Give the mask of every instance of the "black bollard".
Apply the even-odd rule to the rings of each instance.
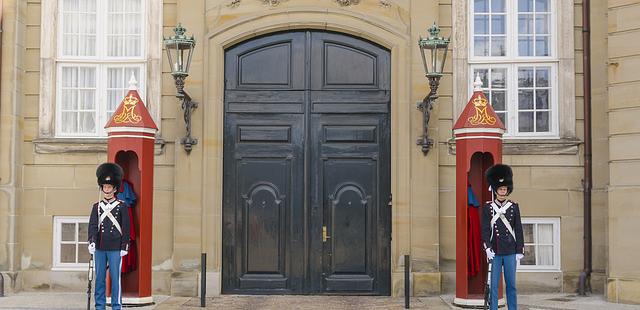
[[[405,309],[410,309],[410,255],[404,255],[404,273],[405,277],[404,286],[405,305]]]
[[[205,307],[206,287],[206,253],[201,253],[201,280],[200,307]]]

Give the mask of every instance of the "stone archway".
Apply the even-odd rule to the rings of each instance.
[[[205,251],[213,254],[213,261],[209,263],[209,269],[215,271],[209,276],[214,283],[214,292],[221,292],[222,247],[223,145],[224,104],[224,52],[225,48],[262,34],[295,29],[315,29],[335,31],[352,35],[372,41],[390,50],[391,57],[391,189],[394,199],[394,207],[392,211],[392,225],[403,222],[409,217],[410,191],[406,185],[410,183],[410,154],[413,145],[410,116],[413,107],[410,103],[410,72],[411,64],[401,60],[410,59],[410,37],[400,24],[391,24],[371,19],[364,15],[342,10],[331,11],[324,8],[290,8],[286,10],[275,9],[254,14],[218,26],[207,35],[208,41],[205,46],[205,102],[202,106],[205,115],[203,143],[204,159],[204,184],[208,189],[203,191],[203,212],[205,227],[202,239],[206,240]],[[402,235],[409,236],[409,225],[399,225],[393,229],[391,247],[391,271],[398,265],[399,253],[407,253],[410,248],[410,239],[396,237]]]

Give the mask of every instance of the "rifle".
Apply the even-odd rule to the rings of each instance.
[[[87,310],[90,310],[92,285],[93,273],[94,265],[93,254],[90,254],[89,268],[88,271],[88,277],[87,300]]]
[[[489,309],[490,304],[491,292],[491,261],[488,261],[488,268],[486,283],[484,290],[484,304],[483,309],[485,310]]]

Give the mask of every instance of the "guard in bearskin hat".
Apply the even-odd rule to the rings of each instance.
[[[491,191],[495,194],[495,199],[483,206],[481,218],[481,231],[483,244],[487,257],[491,264],[490,287],[490,303],[491,309],[498,309],[498,287],[501,272],[504,268],[504,277],[506,285],[507,304],[509,310],[517,309],[516,270],[518,262],[524,257],[524,249],[523,232],[519,207],[516,202],[507,199],[513,190],[513,174],[509,165],[497,164],[488,169],[485,175]]]
[[[90,218],[88,236],[88,250],[94,256],[96,273],[95,294],[95,308],[99,310],[106,307],[105,285],[107,266],[109,270],[111,281],[111,303],[112,309],[121,309],[121,288],[120,284],[121,262],[121,257],[128,253],[130,240],[129,229],[129,219],[126,204],[115,197],[123,178],[123,170],[119,165],[112,163],[103,163],[98,167],[96,172],[97,182],[102,193],[103,199],[93,205]]]

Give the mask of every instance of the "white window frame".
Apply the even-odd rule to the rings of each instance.
[[[517,270],[519,272],[538,272],[542,271],[557,272],[561,271],[561,235],[560,218],[542,218],[522,217],[521,221],[522,225],[529,224],[535,225],[533,233],[534,242],[533,244],[536,248],[536,256],[539,252],[537,249],[538,244],[537,241],[537,225],[540,224],[553,225],[553,257],[554,265],[518,265]],[[525,245],[531,245],[531,243],[525,243]]]
[[[59,8],[61,0],[50,0],[42,2],[41,9],[40,72],[39,115],[38,141],[63,142],[72,142],[75,138],[80,144],[89,141],[104,141],[106,134],[102,133],[83,135],[64,135],[60,133],[57,125],[60,121],[58,113],[59,91],[56,76],[59,76],[59,63],[100,65],[105,66],[113,65],[124,66],[136,64],[141,66],[141,77],[138,82],[142,97],[152,117],[159,128],[157,136],[161,136],[161,96],[163,51],[162,47],[163,33],[163,1],[142,0],[144,12],[143,17],[143,31],[145,38],[142,43],[143,47],[142,55],[139,59],[114,57],[105,57],[100,60],[95,57],[60,57],[59,46],[61,34],[59,17]],[[104,131],[103,124],[96,123],[97,131]],[[96,48],[100,48],[104,43],[96,42]],[[100,94],[96,94],[98,100],[105,100]],[[106,102],[102,105],[106,108]]]
[[[469,65],[469,81],[468,85],[472,85],[475,78],[473,75],[474,70],[479,68],[483,69],[500,68],[507,68],[506,93],[506,97],[505,102],[507,114],[506,124],[507,130],[504,135],[505,138],[521,139],[526,138],[559,138],[558,109],[558,98],[557,91],[558,87],[557,70],[555,63],[547,62],[527,63],[523,62],[511,63],[505,63],[499,62],[497,63],[486,63],[478,64],[474,63]],[[522,67],[550,67],[549,92],[549,132],[519,132],[518,123],[518,114],[519,110],[518,105],[518,69]],[[468,93],[470,97],[473,93],[473,88],[469,86]],[[489,90],[488,85],[483,85],[483,90]],[[534,120],[534,129],[535,127],[535,118]],[[488,93],[484,93],[488,97]]]
[[[557,60],[557,43],[559,31],[558,32],[557,12],[553,9],[559,7],[555,2],[563,0],[550,0],[550,27],[549,56],[517,56],[518,46],[517,42],[518,14],[517,0],[504,0],[506,4],[506,40],[507,50],[505,56],[474,56],[473,52],[474,46],[474,15],[473,0],[469,0],[468,21],[467,25],[469,33],[468,37],[469,55],[469,62],[489,63],[494,62],[502,63],[531,62]]]
[[[64,56],[62,52],[62,44],[56,44],[58,61],[71,60],[92,62],[109,61],[118,63],[135,61],[142,62],[146,61],[146,57],[145,57],[148,46],[149,28],[144,26],[147,25],[148,11],[148,0],[141,0],[142,19],[141,24],[143,40],[141,42],[141,47],[140,56],[136,57],[128,56],[115,57],[106,55],[107,46],[105,33],[106,23],[106,13],[99,13],[102,12],[107,12],[107,0],[97,0],[96,15],[97,15],[96,32],[96,36],[99,40],[96,40],[96,56]],[[56,11],[57,17],[58,29],[62,29],[61,7],[59,6]],[[57,42],[63,42],[63,31],[57,31]]]
[[[53,259],[52,270],[59,271],[67,271],[86,270],[88,267],[88,263],[62,263],[60,259],[62,239],[62,224],[66,224],[73,223],[77,225],[79,223],[89,223],[89,217],[59,216],[54,216],[53,235]],[[86,237],[88,236],[78,236],[78,230],[76,227],[76,235],[79,251],[86,250],[88,251],[86,247],[88,243]],[[76,260],[77,262],[77,255]]]
[[[559,5],[556,0],[550,0],[550,25],[549,56],[518,56],[518,12],[517,1],[505,0],[506,22],[506,56],[474,56],[474,0],[468,0],[468,4],[466,29],[468,30],[467,40],[468,70],[466,87],[468,99],[472,95],[474,78],[473,73],[473,68],[507,67],[507,92],[505,102],[508,116],[504,138],[513,139],[553,139],[561,137],[559,125],[560,119],[559,102],[558,59],[557,43],[561,35],[558,24],[556,9]],[[551,66],[550,79],[550,100],[549,132],[518,132],[517,69],[526,66]]]
[[[138,87],[141,97],[144,99],[146,75],[143,79],[142,75],[146,73],[146,61],[145,57],[148,43],[148,31],[146,25],[147,13],[147,1],[141,0],[142,21],[141,19],[142,36],[140,56],[136,57],[115,57],[106,55],[107,49],[106,23],[107,1],[97,0],[96,15],[97,19],[96,26],[96,56],[64,56],[62,52],[63,44],[57,44],[56,73],[58,77],[62,76],[61,72],[63,67],[67,66],[84,67],[92,67],[96,69],[96,84],[95,105],[96,109],[95,128],[95,132],[90,132],[82,133],[78,132],[69,134],[61,132],[61,126],[56,126],[56,137],[64,137],[103,138],[108,135],[103,127],[108,121],[106,114],[107,97],[106,95],[107,89],[106,72],[109,67],[138,67],[140,74]],[[60,124],[62,118],[59,107],[61,103],[61,79],[56,79],[56,124]],[[58,17],[58,29],[63,29],[63,20],[60,16],[62,12],[61,6],[57,11]],[[57,31],[57,42],[63,42],[63,31]],[[125,77],[125,81],[128,81],[128,77]]]
[[[131,62],[97,62],[89,63],[64,61],[66,62],[58,62],[56,76],[62,76],[61,72],[63,67],[69,65],[69,67],[92,67],[96,69],[96,128],[96,132],[92,133],[76,133],[68,134],[60,132],[60,126],[56,126],[56,137],[66,137],[75,138],[79,137],[88,138],[105,138],[107,134],[103,126],[108,120],[106,111],[108,98],[106,95],[107,90],[106,71],[110,68],[124,68],[137,67],[142,76],[146,71],[146,64]],[[56,110],[55,121],[58,125],[62,120],[62,114],[60,110],[61,96],[61,82],[56,82]],[[146,88],[146,79],[142,78],[138,83],[138,87],[141,98],[145,98]],[[129,81],[129,77],[125,77],[125,81]]]

